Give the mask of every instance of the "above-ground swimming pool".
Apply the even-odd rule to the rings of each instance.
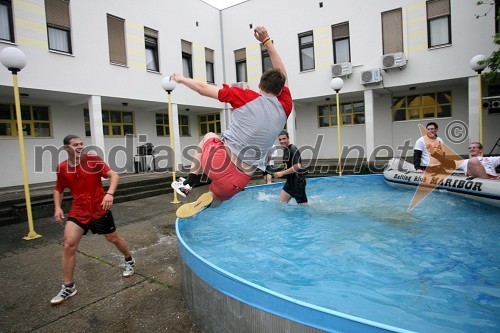
[[[500,332],[500,209],[435,190],[411,211],[406,212],[415,191],[392,188],[385,184],[382,175],[370,175],[308,179],[307,191],[311,207],[297,206],[293,200],[288,205],[277,202],[282,183],[248,188],[219,207],[205,210],[196,217],[177,220],[181,261],[198,278],[218,292],[267,313],[320,330],[344,332],[379,332],[384,331],[407,332]],[[204,307],[210,307],[210,300],[205,300]],[[184,279],[183,290],[189,289]],[[240,311],[235,317],[240,318],[244,311]],[[222,326],[221,331],[230,331]]]

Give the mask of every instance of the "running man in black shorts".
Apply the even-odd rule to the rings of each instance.
[[[306,176],[305,178],[306,171],[302,169],[300,152],[297,147],[289,142],[289,135],[287,131],[282,131],[278,138],[280,144],[284,149],[283,156],[283,160],[286,166],[284,170],[276,172],[274,175],[275,178],[280,178],[286,175],[286,182],[280,194],[279,201],[288,203],[294,197],[298,205],[308,205],[308,201],[305,189],[306,187]]]

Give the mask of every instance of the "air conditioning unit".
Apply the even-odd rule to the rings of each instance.
[[[332,77],[349,76],[352,72],[352,67],[350,62],[343,62],[345,63],[341,63],[332,65]]]
[[[361,72],[361,84],[365,85],[368,84],[377,83],[377,84],[381,82],[383,78],[382,79],[381,70],[379,68],[368,70]]]
[[[383,54],[382,59],[383,69],[385,70],[393,68],[397,68],[402,69],[407,66],[406,65],[406,57],[404,53],[403,52],[400,52],[396,53],[384,55]]]
[[[232,83],[231,86],[234,87],[239,87],[244,89],[248,89],[249,87],[247,82],[235,82],[237,83]]]
[[[482,106],[483,108],[492,109],[496,109],[500,108],[500,100],[485,100],[487,101],[483,101]]]

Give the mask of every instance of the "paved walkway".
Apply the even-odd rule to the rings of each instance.
[[[175,229],[175,211],[179,205],[170,204],[174,195],[170,194],[116,204],[112,210],[119,234],[127,241],[136,260],[136,273],[130,278],[122,278],[123,258],[117,249],[102,236],[89,234],[82,239],[79,247],[75,277],[78,293],[62,304],[55,306],[50,305],[50,299],[58,293],[62,282],[61,261],[63,246],[63,228],[50,217],[34,220],[35,231],[43,237],[31,240],[23,240],[29,231],[27,222],[0,227],[0,333],[15,332],[157,332],[196,333],[200,332],[192,321],[182,296],[178,263],[177,240]],[[190,197],[190,202],[208,189],[206,185],[194,189]],[[52,185],[37,187],[41,191],[52,191]],[[263,183],[257,179],[250,184]]]
[[[59,291],[62,280],[60,264],[62,251],[63,228],[50,218],[35,220],[35,231],[43,237],[28,241],[21,239],[29,233],[27,223],[4,226],[0,228],[0,322],[0,332],[161,332],[199,332],[192,321],[184,303],[181,291],[177,252],[177,239],[175,233],[175,211],[178,206],[170,203],[174,196],[170,194],[115,205],[113,212],[119,233],[126,239],[136,259],[136,274],[129,278],[122,278],[122,256],[103,236],[93,235],[84,236],[79,247],[75,277],[78,293],[59,306],[53,306],[48,302]],[[193,197],[207,189],[202,187],[195,190]]]

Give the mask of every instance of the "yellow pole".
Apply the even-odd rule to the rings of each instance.
[[[481,74],[479,71],[478,76],[478,80],[479,100],[479,142],[484,145],[483,138],[483,121],[482,116],[483,112],[482,101],[482,81]]]
[[[17,129],[19,140],[21,160],[22,169],[25,195],[27,214],[29,227],[29,232],[27,236],[23,237],[23,239],[28,240],[34,239],[42,236],[37,234],[34,229],[30,195],[29,188],[25,155],[24,139],[20,106],[19,92],[18,87],[17,74],[13,74],[13,75],[15,105],[17,123]]]
[[[342,121],[340,118],[340,112],[339,97],[339,93],[340,92],[336,91],[336,98],[337,118],[337,122],[338,142],[338,146],[339,164],[338,162],[339,175],[342,176],[342,162],[341,157],[342,153],[341,148],[341,125]]]
[[[168,91],[168,110],[169,124],[170,144],[172,151],[172,176],[173,181],[176,181],[176,169],[175,154],[174,141],[174,137],[173,139],[174,133],[172,123],[173,121],[171,109],[171,91]],[[179,204],[180,202],[177,197],[177,193],[175,190],[173,191],[174,197],[173,201],[170,202],[174,204]]]

